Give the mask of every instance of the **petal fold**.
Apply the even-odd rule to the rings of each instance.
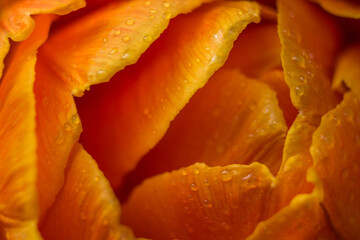
[[[82,130],[81,123],[79,118],[71,91],[65,87],[64,83],[57,76],[46,64],[44,60],[40,57],[36,65],[36,78],[34,87],[34,91],[36,99],[36,130],[38,142],[38,177],[37,184],[40,208],[40,225],[47,210],[55,200],[57,194],[64,182],[64,173],[70,152],[74,145],[79,139],[80,134]]]
[[[115,75],[109,83],[96,86],[82,98],[78,99],[77,103],[83,124],[84,130],[81,140],[84,146],[97,161],[115,189],[119,186],[124,175],[135,167],[137,163],[164,135],[170,123],[198,89],[204,86],[207,81],[215,71],[223,65],[237,36],[250,22],[259,20],[257,3],[249,2],[221,2],[203,6],[191,14],[180,16],[173,21],[170,26],[142,57],[137,64],[131,66]]]
[[[50,62],[53,69],[63,80],[66,84],[68,88],[72,90],[74,95],[81,96],[85,89],[89,89],[90,85],[109,81],[112,76],[117,72],[123,69],[128,65],[135,63],[143,52],[150,46],[152,42],[158,38],[168,25],[170,20],[180,14],[187,13],[198,7],[204,2],[211,0],[179,1],[170,1],[154,0],[148,1],[136,0],[134,1],[121,1],[115,2],[86,15],[74,22],[56,32],[48,42],[42,52]]]
[[[359,157],[360,153],[360,104],[359,97],[355,94],[351,92],[344,95],[344,100],[335,109],[323,116],[321,124],[314,134],[311,150],[315,165],[314,167],[319,176],[322,185],[324,190],[324,205],[328,213],[333,226],[344,239],[355,239],[359,237],[360,233],[359,227],[360,217],[360,191],[357,184],[360,180],[360,161]]]
[[[271,187],[274,183],[274,178],[265,166],[258,163],[254,163],[248,166],[234,165],[229,165],[225,167],[209,167],[204,164],[198,164],[169,173],[162,174],[146,180],[143,184],[136,188],[129,200],[123,207],[123,221],[131,227],[138,236],[161,240],[170,239],[243,239],[251,233],[255,227],[257,222],[262,220],[264,216],[263,208],[267,201]]]
[[[30,34],[36,24],[30,15],[39,14],[56,14],[63,15],[85,6],[85,0],[40,0],[36,1],[20,0],[15,1],[11,0],[5,0],[0,2],[0,78],[3,70],[3,60],[8,52],[10,46],[8,38],[10,38],[15,41],[24,41]]]
[[[86,239],[119,239],[130,240],[134,238],[130,230],[119,224],[120,212],[120,206],[108,182],[102,173],[98,168],[96,162],[86,152],[80,144],[75,144],[70,156],[65,175],[65,182],[63,187],[59,193],[55,202],[48,212],[43,225],[41,231],[45,239],[67,239],[71,240]]]
[[[249,164],[253,162],[259,162],[265,164],[273,174],[276,174],[281,164],[282,154],[287,128],[282,112],[278,105],[275,93],[268,86],[255,80],[244,77],[237,70],[219,69],[209,80],[208,83],[193,96],[190,101],[174,120],[165,135],[160,141],[139,163],[136,168],[125,180],[125,186],[129,186],[129,181],[138,182],[150,176],[188,166],[197,162],[204,163],[210,166],[223,166],[231,164]]]
[[[30,37],[24,42],[16,45],[12,53],[13,57],[5,74],[0,86],[0,124],[1,128],[0,133],[0,207],[0,239],[41,239],[37,229],[38,208],[36,182],[37,168],[37,142],[35,129],[36,125],[35,118],[35,97],[33,91],[33,86],[35,79],[35,65],[37,58],[37,48],[46,40],[52,17],[47,15],[36,18],[38,24]]]

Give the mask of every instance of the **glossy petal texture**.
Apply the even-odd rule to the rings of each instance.
[[[109,81],[114,74],[126,66],[134,63],[138,60],[140,56],[151,44],[167,27],[170,19],[182,13],[187,13],[200,6],[206,0],[184,1],[168,1],[156,0],[148,1],[137,0],[133,1],[119,1],[91,13],[70,24],[56,33],[46,44],[43,53],[48,59],[52,68],[63,80],[69,89],[73,91],[74,95],[81,96],[84,90],[89,88],[93,84]]]
[[[341,17],[360,19],[360,4],[358,1],[354,0],[312,0],[320,4],[321,7],[330,13]]]
[[[37,201],[36,178],[37,171],[36,166],[37,156],[36,152],[37,144],[35,129],[35,97],[33,91],[33,86],[35,78],[35,67],[37,50],[40,45],[46,40],[51,21],[51,17],[47,16],[43,16],[36,19],[38,24],[30,38],[24,42],[17,45],[12,53],[14,57],[9,66],[7,72],[2,80],[0,90],[0,162],[0,239],[42,239],[37,231],[38,205]]]
[[[251,77],[258,78],[262,74],[272,68],[281,66],[281,61],[280,56],[281,46],[277,31],[277,27],[276,23],[265,22],[255,25],[250,25],[239,37],[235,42],[233,48],[225,65],[226,67],[238,69],[244,74]]]
[[[3,61],[9,49],[10,43],[9,45],[8,37],[15,41],[23,41],[29,36],[34,27],[34,21],[30,15],[37,14],[51,13],[54,14],[65,14],[85,6],[85,0],[40,0],[36,1],[28,0],[2,0],[0,3],[0,78],[3,70]]]
[[[36,67],[36,79],[34,89],[36,100],[36,111],[38,147],[38,177],[37,186],[39,190],[40,215],[40,223],[46,211],[55,200],[56,195],[62,186],[64,181],[64,172],[70,152],[74,145],[78,140],[82,129],[79,118],[71,91],[65,87],[64,83],[53,73],[45,63],[43,59],[39,58]]]
[[[175,19],[166,31],[143,56],[138,63],[118,73],[110,83],[94,87],[90,93],[77,101],[84,128],[84,132],[81,138],[85,148],[95,158],[115,189],[119,186],[124,175],[135,167],[136,163],[163,137],[170,123],[198,89],[202,87],[216,70],[223,65],[235,40],[240,32],[252,21],[258,21],[258,4],[249,2],[221,2],[204,6],[192,13]]]
[[[311,193],[313,194],[301,194],[295,197],[288,206],[287,206],[267,220],[258,224],[254,232],[245,240],[276,240],[280,239],[303,240],[337,240],[336,236],[327,222],[326,216],[320,204],[319,197],[317,194]]]
[[[283,158],[283,162],[278,175],[279,183],[274,194],[274,201],[278,204],[277,208],[279,209],[287,205],[294,196],[300,193],[311,192],[313,187],[312,184],[306,182],[306,175],[307,169],[312,165],[312,161],[309,151],[312,139],[312,134],[319,124],[321,116],[335,106],[337,102],[335,95],[331,90],[330,81],[330,77],[335,54],[339,44],[338,37],[334,22],[332,22],[330,17],[318,9],[316,5],[302,0],[296,0],[291,2],[284,0],[278,1],[279,19],[279,25],[278,29],[280,38],[282,45],[282,59],[285,76],[285,80],[290,88],[290,94],[293,105],[299,110],[299,114],[289,131],[285,144]],[[271,211],[275,212],[278,210],[274,209]]]
[[[132,233],[125,227],[119,224],[120,212],[120,206],[108,182],[97,166],[96,162],[85,151],[80,144],[76,144],[71,152],[68,165],[65,174],[65,183],[58,195],[56,201],[47,214],[41,231],[45,239],[66,239],[70,240],[87,239],[121,239],[128,240],[133,239]]]
[[[255,80],[249,79],[240,74],[237,70],[220,69],[210,78],[208,83],[193,96],[190,101],[170,125],[166,134],[161,140],[140,162],[135,170],[128,177],[125,181],[125,185],[129,185],[129,181],[139,182],[147,177],[193,164],[199,162],[212,166],[224,166],[235,163],[242,164],[249,164],[255,161],[266,164],[272,173],[276,174],[281,164],[282,154],[287,128],[282,112],[278,106],[275,94],[268,86]]]
[[[347,47],[340,55],[338,59],[337,65],[333,80],[333,88],[342,93],[343,93],[349,88],[354,92],[360,97],[360,80],[359,82],[360,76],[360,43]]]
[[[262,82],[265,83],[272,89],[276,92],[276,95],[279,103],[279,107],[282,109],[287,125],[290,127],[295,119],[298,113],[298,111],[292,104],[290,98],[290,93],[289,88],[285,81],[283,71],[279,69],[273,69],[261,75],[262,76],[258,79]]]
[[[311,150],[315,165],[315,168],[318,173],[324,189],[324,205],[329,214],[333,226],[344,239],[357,239],[360,234],[359,224],[360,220],[360,191],[358,185],[360,178],[360,161],[359,157],[360,153],[360,107],[359,98],[353,93],[347,93],[344,97],[343,102],[335,109],[324,115],[320,126],[314,134]]]
[[[135,190],[127,203],[123,208],[123,219],[134,231],[136,235],[160,240],[164,239],[224,239],[243,239],[251,233],[258,222],[264,218],[263,208],[267,203],[268,195],[274,180],[266,167],[258,163],[254,163],[248,166],[232,165],[224,167],[209,167],[204,164],[197,163],[189,167],[154,177],[147,180]]]

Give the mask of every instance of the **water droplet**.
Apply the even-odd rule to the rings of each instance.
[[[64,127],[66,131],[71,131],[72,129],[71,125],[69,123],[65,123]]]
[[[100,179],[99,176],[97,176],[94,178],[95,182],[99,182]]]
[[[149,6],[151,3],[151,1],[146,1],[145,0],[144,5]]]
[[[198,186],[194,183],[193,182],[190,186],[190,189],[193,191],[197,191],[198,190]]]
[[[156,10],[155,9],[151,9],[150,12],[150,13],[155,14],[156,12]]]
[[[229,171],[225,170],[221,172],[221,177],[223,182],[227,182],[231,181],[233,177],[231,171]]]
[[[122,32],[118,29],[115,29],[113,34],[116,36],[120,35],[121,33]]]
[[[105,70],[98,70],[96,74],[96,78],[99,80],[101,80],[105,78],[106,76],[107,75]]]
[[[198,57],[196,60],[197,63],[200,63],[200,59]]]
[[[211,202],[209,200],[205,199],[203,201],[203,206],[207,208],[211,208],[212,206]]]
[[[205,186],[209,186],[210,184],[208,179],[205,179],[204,182]]]
[[[60,131],[58,136],[56,140],[57,144],[62,144],[65,140],[65,138],[62,131]]]
[[[222,222],[222,224],[221,224],[224,229],[226,230],[230,230],[231,228],[226,222]]]
[[[86,173],[86,169],[82,169],[82,173]]]
[[[131,39],[130,38],[129,36],[125,36],[121,39],[125,42],[127,42]]]
[[[345,107],[343,111],[343,113],[345,117],[348,121],[353,122],[353,114],[354,116],[353,111],[350,107]]]
[[[238,11],[237,13],[240,17],[241,16],[244,14],[242,11]]]
[[[297,96],[303,96],[304,95],[304,91],[303,87],[300,86],[296,86],[295,88],[295,92]]]
[[[154,19],[154,15],[149,15],[149,19]]]
[[[302,83],[305,84],[307,83],[307,78],[302,76],[299,77],[299,78]]]
[[[300,55],[296,56],[293,56],[291,59],[298,64],[299,67],[304,68],[306,67],[306,62],[304,57]]]
[[[249,174],[245,176],[241,179],[246,180],[250,178],[252,178],[250,177],[254,174],[250,173]]]
[[[149,35],[145,35],[144,38],[143,38],[145,42],[151,42],[153,38],[151,38],[153,37]]]
[[[130,19],[126,19],[125,23],[128,25],[133,25],[135,23],[133,19],[129,18]]]
[[[110,54],[115,54],[116,53],[118,49],[116,48],[112,48],[110,52]]]
[[[335,140],[334,142],[334,137],[333,135],[329,133],[329,134],[324,135],[324,134],[320,136],[321,139],[326,147],[329,149],[333,148],[334,146]]]
[[[75,124],[79,124],[80,123],[80,119],[78,114],[77,113],[73,115],[72,118],[72,122]]]
[[[193,168],[195,169],[193,170],[195,175],[198,175],[200,172],[201,171],[197,168]]]
[[[163,7],[168,8],[170,7],[170,3],[167,1],[163,1],[162,4]]]
[[[256,102],[250,102],[248,106],[251,111],[255,110],[256,106]]]
[[[167,12],[163,14],[163,18],[168,20],[171,19],[172,14],[169,12]]]
[[[181,168],[180,171],[183,176],[185,176],[189,173],[187,173],[187,169],[185,168]]]

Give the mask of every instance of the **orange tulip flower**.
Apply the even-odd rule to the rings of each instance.
[[[104,0],[2,0],[0,7],[0,239],[63,240],[95,239],[213,240],[316,239],[360,239],[360,191],[357,184],[360,180],[360,4],[355,0],[261,0],[257,1],[195,0],[132,0],[126,1]]]

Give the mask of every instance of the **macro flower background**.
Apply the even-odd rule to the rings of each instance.
[[[263,0],[259,1],[169,0],[1,0],[0,8],[0,239],[141,239],[284,239],[360,239],[360,169],[360,4],[355,0]]]

